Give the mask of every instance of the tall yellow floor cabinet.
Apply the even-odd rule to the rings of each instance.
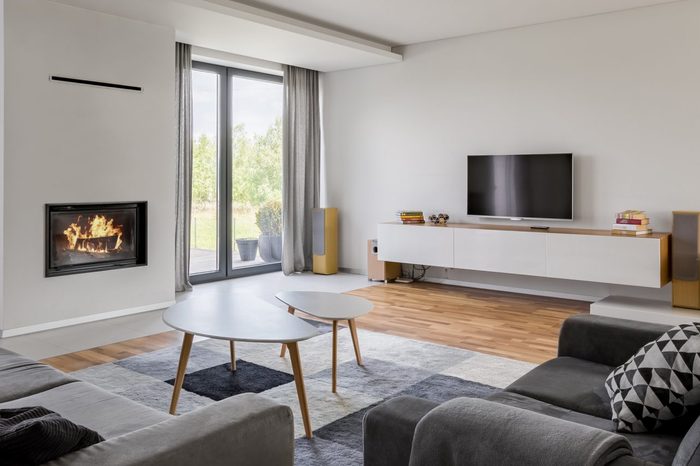
[[[692,211],[673,211],[672,249],[672,298],[673,306],[692,309],[700,309],[700,212]]]
[[[313,272],[319,274],[335,274],[338,270],[338,213],[337,208],[318,208],[313,210],[312,214],[313,252]]]

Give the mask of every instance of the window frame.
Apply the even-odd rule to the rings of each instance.
[[[218,127],[217,148],[218,170],[217,174],[218,218],[217,244],[218,254],[218,270],[211,272],[205,272],[188,275],[192,284],[198,284],[272,272],[281,271],[281,262],[275,263],[259,264],[235,268],[233,266],[233,220],[232,185],[233,149],[232,145],[233,113],[230,96],[234,94],[233,77],[241,77],[283,84],[283,76],[224,66],[198,61],[192,61],[193,70],[208,72],[217,74],[219,78],[218,101]],[[194,144],[194,133],[192,139]]]

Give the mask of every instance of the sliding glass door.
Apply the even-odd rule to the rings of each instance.
[[[190,272],[192,282],[196,283],[258,273],[280,270],[281,247],[282,113],[282,77],[196,62],[193,71],[193,202],[192,210]]]
[[[190,276],[205,275],[218,273],[222,265],[220,252],[221,234],[225,235],[224,218],[220,214],[222,204],[220,176],[222,172],[221,156],[225,151],[225,119],[222,119],[221,96],[227,91],[221,87],[220,74],[216,68],[200,67],[192,71],[193,111],[193,146],[192,201],[190,247]]]

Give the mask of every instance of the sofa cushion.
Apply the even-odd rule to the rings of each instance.
[[[644,432],[656,430],[665,423],[685,415],[689,407],[698,404],[700,391],[700,324],[682,324],[669,330],[654,340],[647,343],[624,363],[613,370],[606,379],[605,386],[611,399],[612,417],[619,432]]]
[[[615,432],[615,426],[611,419],[606,419],[553,405],[515,393],[504,391],[492,395],[487,398],[489,400],[532,411],[556,418],[590,426],[611,432]],[[652,433],[618,433],[628,439],[632,445],[634,457],[663,465],[669,465],[673,463],[676,453],[683,438],[682,432],[656,432]]]
[[[613,367],[569,357],[560,357],[546,362],[532,370],[506,388],[506,390],[572,410],[607,419],[611,418],[610,400],[603,383]]]
[[[46,390],[76,381],[76,380],[48,366],[18,355],[10,351],[0,348],[0,403],[11,400],[32,395]]]
[[[0,409],[0,450],[2,454],[0,464],[41,464],[77,450],[96,444],[104,440],[98,433],[84,427],[77,425],[55,413],[42,407],[25,407],[27,408]]]
[[[99,388],[84,382],[74,382],[23,398],[1,403],[0,408],[15,408],[29,406],[42,406],[59,414],[75,423],[96,431],[107,439],[153,425],[171,417],[166,414],[136,403],[118,395],[110,393]]]

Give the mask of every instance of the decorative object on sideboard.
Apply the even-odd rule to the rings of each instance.
[[[616,220],[612,227],[612,233],[617,235],[630,236],[638,236],[651,234],[652,230],[649,222],[649,218],[644,211],[634,210],[627,210],[616,214]]]
[[[271,201],[261,206],[256,213],[256,223],[261,232],[258,238],[258,245],[261,258],[266,262],[278,262],[281,260],[282,246],[282,209],[280,201]]]
[[[422,211],[412,211],[406,210],[404,211],[400,211],[396,214],[402,224],[424,224],[425,222],[424,216]]]
[[[446,225],[448,220],[449,220],[449,215],[444,213],[437,213],[439,214],[434,214],[429,216],[429,221],[435,225]]]
[[[671,252],[672,256],[672,301],[674,307],[694,309],[700,309],[700,212],[692,211],[673,211],[672,244]]]
[[[99,81],[82,79],[58,76],[53,75],[49,77],[51,81],[92,86],[109,88],[114,89],[134,91],[138,92],[142,92],[143,88],[139,86],[129,85]]]

